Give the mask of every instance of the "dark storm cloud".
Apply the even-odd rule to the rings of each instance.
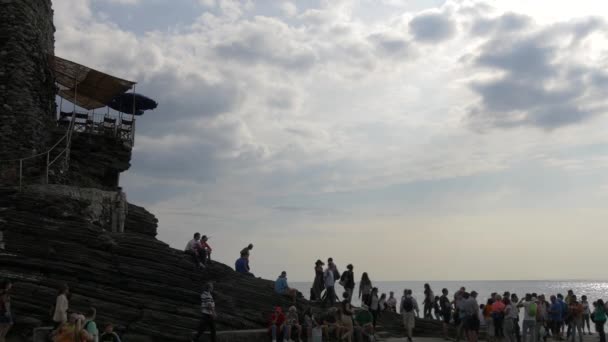
[[[435,13],[428,13],[426,14],[422,14],[415,17],[409,22],[409,29],[416,41],[431,43],[443,41],[452,38],[456,33],[456,24],[447,14]]]
[[[584,20],[553,25],[532,32],[524,31],[513,34],[497,31],[489,41],[481,47],[474,59],[473,66],[479,69],[495,72],[495,76],[489,80],[471,82],[471,89],[480,96],[480,102],[471,108],[468,119],[470,124],[477,129],[496,127],[502,128],[522,126],[531,126],[546,129],[552,129],[581,122],[603,113],[607,104],[599,88],[606,74],[600,66],[583,64],[577,56],[585,51],[578,51],[583,40],[603,27],[604,23],[594,18]]]

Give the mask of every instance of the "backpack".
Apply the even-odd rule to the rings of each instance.
[[[407,297],[405,298],[404,299],[402,305],[403,310],[406,312],[412,312],[414,308],[413,301],[411,297]]]
[[[537,304],[535,303],[531,303],[528,308],[528,316],[532,317],[536,317],[537,315]]]

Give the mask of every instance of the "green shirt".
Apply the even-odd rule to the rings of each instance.
[[[363,326],[372,322],[372,316],[370,312],[366,310],[362,310],[356,313],[355,320],[360,326]]]

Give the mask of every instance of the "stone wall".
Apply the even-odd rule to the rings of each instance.
[[[53,13],[50,0],[0,0],[0,159],[21,158],[44,150],[49,141],[48,126],[55,113],[55,87],[48,56],[54,54],[54,36]]]

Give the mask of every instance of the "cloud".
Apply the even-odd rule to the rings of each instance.
[[[507,32],[495,31],[487,42],[480,47],[473,58],[473,66],[478,72],[478,79],[471,82],[471,89],[480,96],[480,102],[471,107],[468,121],[477,128],[532,126],[547,129],[552,129],[582,122],[602,114],[608,108],[597,82],[606,75],[602,67],[597,65],[585,42],[591,35],[604,29],[605,22],[596,18],[536,27],[532,30],[507,30]],[[496,21],[502,21],[504,17],[499,17]]]
[[[456,34],[457,28],[455,23],[448,14],[436,12],[427,12],[415,16],[409,23],[409,28],[415,40],[425,43],[434,43],[443,41],[451,38]]]

